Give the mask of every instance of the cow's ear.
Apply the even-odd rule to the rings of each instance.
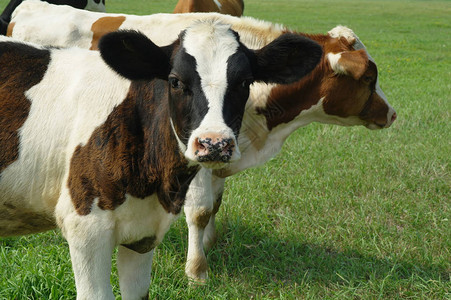
[[[159,47],[155,44],[143,34],[139,32],[130,30],[123,30],[110,33],[103,36],[99,42],[99,49],[102,57],[109,66],[118,73],[126,78],[133,80],[150,80],[155,78],[159,78],[167,80],[171,68],[170,63],[170,52],[171,45],[164,47]]]
[[[347,51],[335,54],[333,53],[328,53],[327,58],[333,71],[338,74],[351,75],[355,80],[359,80],[368,68],[369,59],[367,53],[363,48],[359,50],[351,51]]]
[[[315,68],[320,61],[322,56],[322,47],[315,42],[307,38],[295,34],[287,33],[282,35],[260,50],[255,51],[256,59],[256,67],[254,64],[254,77],[256,81],[262,81],[268,83],[279,83],[286,84],[296,82],[309,73]]]

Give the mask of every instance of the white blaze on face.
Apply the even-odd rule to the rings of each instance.
[[[239,46],[237,38],[230,29],[230,25],[222,24],[216,21],[212,22],[204,22],[200,21],[194,26],[188,29],[183,39],[183,46],[188,54],[194,57],[196,62],[196,70],[200,77],[201,85],[202,90],[208,102],[208,111],[198,128],[193,131],[188,142],[188,148],[185,154],[188,158],[195,160],[194,156],[193,145],[194,139],[205,133],[215,133],[219,134],[225,138],[232,138],[236,146],[236,140],[232,129],[225,124],[223,113],[224,99],[228,85],[227,77],[228,61],[229,57],[236,53]],[[237,145],[234,151],[231,161],[239,159],[240,155]]]

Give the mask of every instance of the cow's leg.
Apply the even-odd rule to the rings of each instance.
[[[191,183],[186,196],[184,210],[188,227],[188,248],[187,261],[185,269],[188,278],[198,283],[206,282],[207,276],[207,272],[208,266],[207,261],[203,247],[203,240],[204,230],[210,219],[213,208],[213,201],[211,183],[211,171],[204,168],[202,168]]]
[[[225,178],[220,178],[212,175],[212,191],[214,203],[213,204],[213,210],[208,223],[204,231],[203,242],[204,250],[208,252],[213,246],[216,242],[217,237],[216,232],[215,221],[215,217],[217,213],[222,202],[222,198],[224,190]]]
[[[131,299],[149,299],[149,287],[151,278],[152,262],[154,250],[143,254],[134,251],[123,246],[119,246],[117,258],[117,266],[118,270],[120,287],[122,299],[126,300]]]
[[[58,223],[61,228],[64,235],[68,242],[75,279],[78,300],[85,299],[114,299],[110,282],[112,254],[115,246],[114,231],[114,220],[112,211],[105,211],[98,208],[97,203],[93,203],[91,212],[86,215],[80,215],[74,210],[69,197],[61,197],[58,203],[55,211]]]

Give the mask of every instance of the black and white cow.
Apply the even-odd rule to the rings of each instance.
[[[105,0],[43,0],[51,4],[62,5],[67,5],[79,9],[83,9],[91,11],[101,12],[105,12]],[[11,19],[12,12],[24,1],[22,0],[11,0],[9,2],[0,16],[0,35],[6,35],[8,26]]]
[[[169,46],[158,47],[142,34],[134,31],[119,31],[105,35],[99,44],[100,52],[75,48],[61,49],[37,47],[4,37],[0,41],[0,236],[23,235],[59,227],[68,241],[75,278],[78,299],[114,299],[110,284],[111,258],[114,247],[119,247],[117,260],[122,299],[139,299],[148,295],[153,250],[161,241],[172,222],[180,213],[189,184],[200,167],[219,168],[240,158],[237,141],[250,83],[258,81],[280,83],[294,82],[313,69],[321,57],[321,47],[310,40],[287,33],[259,50],[250,50],[240,43],[237,34],[226,25],[215,20],[198,22],[182,32],[177,40]]]

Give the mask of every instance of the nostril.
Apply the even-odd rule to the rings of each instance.
[[[396,120],[397,116],[396,112],[394,112],[391,119],[391,122],[394,122]]]
[[[200,138],[196,138],[194,143],[195,149],[195,155],[204,156],[204,155],[208,155],[209,152],[208,147],[208,140]]]
[[[226,139],[222,141],[221,146],[221,151],[222,155],[231,155],[232,152],[234,148],[234,143],[232,139]]]

